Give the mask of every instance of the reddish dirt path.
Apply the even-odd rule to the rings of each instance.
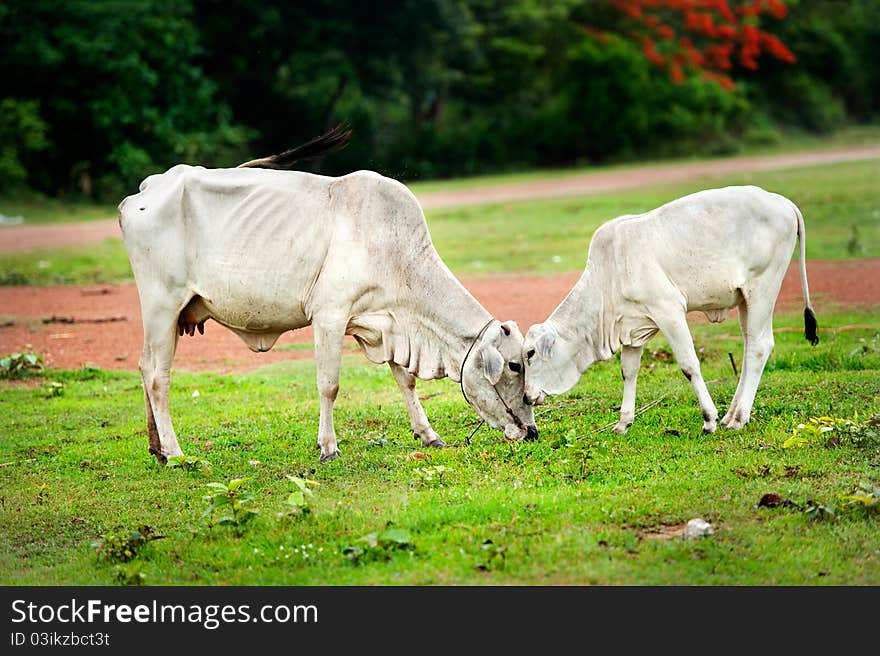
[[[135,369],[142,345],[142,328],[136,287],[129,285],[90,287],[0,287],[0,354],[17,351],[27,345],[44,356],[47,366],[73,369],[89,363],[107,369]],[[581,195],[746,171],[758,171],[847,160],[880,158],[880,146],[871,146],[821,150],[770,156],[728,158],[690,163],[673,163],[573,175],[555,179],[422,194],[419,199],[425,207],[487,203],[570,195]],[[494,279],[462,279],[463,283],[496,318],[516,320],[524,332],[532,323],[545,319],[578,279],[580,272],[550,277],[519,277],[511,274]],[[262,354],[251,353],[236,335],[210,321],[203,336],[181,338],[174,364],[176,370],[233,372],[247,370],[273,362],[313,356],[310,349],[276,350]],[[812,261],[807,265],[811,295],[821,323],[822,308],[833,305],[880,308],[880,259],[843,262]],[[39,226],[0,227],[0,252],[93,243],[121,236],[115,219],[96,222]],[[802,307],[800,284],[796,269],[789,269],[776,309],[797,311]],[[281,336],[277,346],[313,342],[310,327]]]
[[[132,284],[114,286],[0,287],[0,354],[18,351],[26,344],[44,356],[47,367],[78,368],[88,363],[106,369],[135,370],[142,346],[142,326],[136,287]],[[462,279],[463,283],[496,318],[516,320],[524,332],[531,324],[545,319],[579,277],[579,272],[551,277],[511,277],[495,279]],[[205,336],[182,337],[174,362],[174,370],[231,372],[244,371],[277,361],[312,357],[312,350],[274,350],[264,354],[251,353],[237,336],[215,323],[208,322]],[[821,324],[823,307],[838,306],[880,308],[880,259],[842,262],[809,261],[808,272],[811,296]],[[803,305],[798,272],[795,263],[786,276],[777,306],[780,311],[799,311]],[[305,328],[282,336],[277,345],[312,342],[312,330]],[[701,320],[702,315],[694,315],[694,320]],[[879,311],[876,326],[880,328]]]
[[[845,161],[880,158],[880,144],[763,156],[736,157],[681,163],[665,163],[615,170],[581,173],[545,180],[537,180],[465,189],[422,193],[417,197],[424,208],[448,206],[482,204],[575,195],[585,195],[633,188],[646,185],[676,182],[701,177],[713,178],[726,174],[749,171],[761,171]],[[0,252],[7,252],[88,244],[121,237],[115,217],[107,220],[68,224],[0,227]]]

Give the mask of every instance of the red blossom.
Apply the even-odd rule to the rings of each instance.
[[[794,53],[777,37],[761,28],[762,19],[782,20],[788,15],[788,8],[783,0],[609,0],[610,6],[624,16],[630,26],[622,34],[639,42],[644,56],[658,68],[665,69],[673,82],[680,83],[696,75],[716,82],[726,89],[732,89],[734,84],[731,75],[737,69],[756,70],[762,57],[768,57],[790,64],[796,61]],[[584,26],[587,33],[598,40],[607,41],[607,33]]]

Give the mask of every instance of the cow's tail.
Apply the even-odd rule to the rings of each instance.
[[[342,149],[348,145],[352,130],[347,124],[338,124],[326,133],[307,142],[297,147],[275,155],[253,160],[240,164],[238,168],[244,167],[281,169],[290,167],[297,161],[319,157]]]
[[[802,214],[798,208],[794,205],[794,209],[797,219],[797,233],[799,244],[799,264],[801,281],[805,304],[804,315],[805,333],[805,337],[812,345],[816,345],[819,341],[817,332],[818,326],[816,318],[810,301],[806,269],[805,225]]]

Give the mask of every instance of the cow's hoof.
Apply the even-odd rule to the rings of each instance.
[[[169,458],[184,456],[183,452],[178,449],[176,452],[168,454],[167,455],[158,450],[154,448],[150,448],[149,451],[156,459],[160,465],[166,465]]]
[[[620,422],[614,426],[613,431],[615,433],[621,435],[625,434],[632,423],[620,423]]]
[[[702,431],[703,435],[713,434],[716,430],[716,422],[712,422],[708,422],[704,423]]]
[[[320,463],[326,463],[331,461],[335,459],[340,455],[340,451],[338,449],[326,454],[322,454],[320,458]]]
[[[414,439],[420,441],[423,447],[434,447],[438,448],[446,446],[442,439],[432,429],[428,429],[424,436],[414,431],[413,435]]]

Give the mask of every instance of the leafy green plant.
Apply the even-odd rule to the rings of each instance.
[[[232,527],[237,535],[241,535],[247,523],[251,521],[260,512],[250,507],[254,499],[253,495],[247,492],[243,493],[241,488],[247,480],[246,478],[233,478],[228,483],[216,482],[208,483],[207,486],[212,492],[202,498],[209,503],[208,507],[202,515],[203,519],[207,518],[209,528],[216,524]],[[214,519],[215,512],[221,512],[220,516]]]
[[[56,381],[49,381],[44,384],[43,389],[45,390],[45,394],[46,398],[53,398],[58,397],[63,395],[65,391],[65,387],[63,383]]]
[[[496,544],[491,539],[487,539],[482,543],[480,547],[486,558],[477,564],[476,568],[481,571],[488,571],[494,569],[500,569],[504,567],[507,548]]]
[[[310,503],[314,493],[311,487],[317,485],[317,481],[302,478],[286,474],[286,478],[294,483],[296,489],[289,494],[285,502],[286,509],[279,514],[279,516],[303,515],[311,512]]]
[[[875,414],[862,423],[858,421],[857,412],[853,419],[825,416],[810,418],[807,424],[799,424],[788,439],[783,442],[783,448],[794,448],[808,446],[814,444],[821,444],[827,447],[836,447],[845,444],[851,444],[855,446],[877,445],[880,441],[880,414]]]
[[[869,511],[876,511],[880,510],[880,486],[874,484],[869,482],[862,482],[854,493],[842,496],[842,500],[852,507],[859,507]]]
[[[854,349],[849,352],[849,356],[864,356],[866,355],[880,353],[880,333],[875,333],[870,339],[864,338],[865,337],[859,338],[859,345]]]
[[[136,586],[145,585],[146,581],[146,575],[142,572],[143,562],[133,562],[115,566],[113,573],[113,577],[119,585],[128,586]]]
[[[374,560],[388,560],[396,550],[414,550],[415,546],[411,540],[411,534],[405,528],[389,527],[380,532],[373,532],[358,539],[356,544],[345,548],[342,553],[354,563],[366,562]]]
[[[809,519],[816,520],[832,519],[835,515],[834,507],[808,500],[804,511]]]
[[[190,472],[198,472],[196,471],[208,472],[212,469],[209,462],[201,457],[183,455],[168,458],[166,467],[170,469],[181,469]]]
[[[444,475],[451,471],[451,468],[441,465],[427,467],[418,467],[413,470],[414,484],[427,487],[444,487]]]
[[[100,558],[113,562],[127,563],[136,557],[143,546],[151,541],[164,538],[164,536],[156,535],[151,527],[144,525],[140,525],[135,529],[130,531],[122,530],[111,530],[101,535],[99,540],[92,543],[92,547]]]
[[[29,351],[22,351],[0,357],[0,378],[14,379],[18,379],[33,375],[38,375],[42,372],[43,366],[43,358],[40,354]]]

